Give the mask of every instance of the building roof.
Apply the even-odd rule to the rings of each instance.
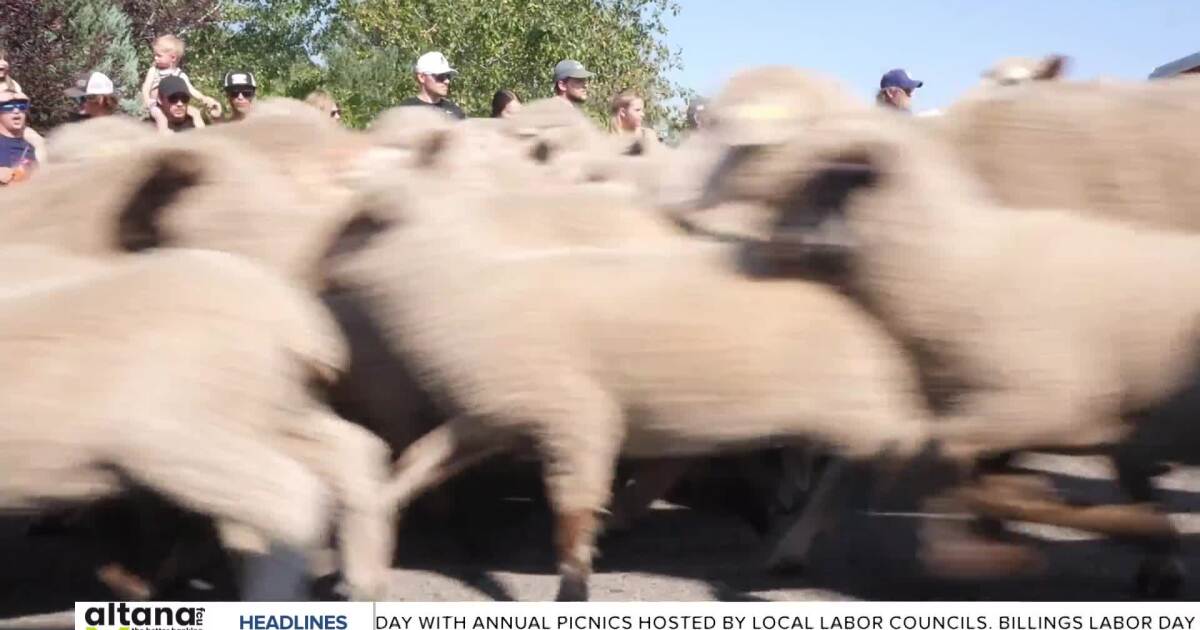
[[[1170,77],[1193,69],[1200,68],[1200,51],[1168,63],[1158,67],[1150,74],[1150,79]]]

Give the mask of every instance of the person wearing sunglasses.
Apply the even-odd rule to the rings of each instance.
[[[223,88],[229,103],[228,117],[222,119],[222,122],[231,122],[243,120],[252,113],[256,96],[257,82],[252,72],[240,70],[226,73],[223,82]]]
[[[166,116],[167,125],[162,133],[173,133],[203,127],[205,122],[190,115],[188,110],[191,100],[191,95],[188,84],[178,77],[172,76],[165,76],[159,83],[157,96],[159,108]]]
[[[5,186],[25,180],[38,164],[38,155],[35,146],[25,138],[30,100],[22,93],[0,87],[0,186]]]
[[[879,105],[903,112],[911,112],[913,91],[923,86],[923,81],[912,79],[904,69],[893,69],[883,75],[880,82],[880,88],[876,98]]]
[[[340,109],[333,97],[329,93],[322,90],[317,90],[310,93],[305,99],[305,103],[317,109],[329,117],[332,121],[341,123],[342,118]]]
[[[457,75],[457,71],[452,69],[443,53],[434,51],[426,53],[419,58],[415,66],[415,77],[420,92],[415,96],[400,102],[399,106],[424,106],[434,108],[457,120],[465,119],[466,115],[460,107],[448,98],[451,80]]]

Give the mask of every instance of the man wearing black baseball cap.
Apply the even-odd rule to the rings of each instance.
[[[582,105],[588,99],[588,80],[596,75],[587,70],[582,63],[570,58],[557,63],[553,70],[554,92],[556,97],[563,98],[575,105]]]
[[[182,78],[175,76],[164,76],[158,85],[158,105],[167,117],[167,132],[178,132],[205,126],[203,121],[196,121],[189,115],[188,108],[191,97],[188,85]]]
[[[877,102],[881,105],[905,112],[911,111],[912,92],[923,86],[923,81],[912,79],[905,70],[897,68],[889,71],[883,75],[880,81],[880,90],[877,95]]]

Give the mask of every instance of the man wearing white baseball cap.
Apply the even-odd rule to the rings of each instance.
[[[451,79],[458,73],[450,65],[445,56],[441,52],[433,51],[419,56],[414,68],[415,78],[419,86],[419,94],[401,102],[399,106],[423,106],[435,108],[458,120],[465,119],[466,115],[457,104],[447,98]]]
[[[118,104],[112,80],[104,74],[99,72],[90,72],[79,76],[72,87],[63,91],[64,95],[77,101],[80,106],[76,113],[83,118],[93,118],[111,115],[116,111]]]

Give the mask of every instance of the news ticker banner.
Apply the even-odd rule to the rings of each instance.
[[[380,602],[370,603],[315,602],[275,603],[205,602],[78,602],[75,609],[75,627],[79,630],[550,630],[1199,630],[1200,603],[1159,602],[1087,603],[1023,602],[774,602],[750,603],[690,602],[489,603],[457,602],[429,603]]]

